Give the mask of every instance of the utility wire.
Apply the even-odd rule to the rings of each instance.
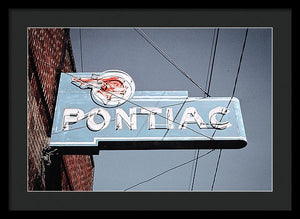
[[[219,150],[218,160],[217,158],[217,163],[214,175],[213,180],[212,186],[211,187],[211,191],[213,191],[214,186],[217,173],[219,165],[219,163],[221,156],[222,149]]]
[[[174,167],[168,169],[150,178],[136,184],[125,189],[124,191],[126,191],[133,188],[150,181],[164,174],[166,174],[166,173],[183,166],[189,163],[194,161],[195,160],[203,157],[214,151],[216,149],[213,149],[204,154],[193,159],[178,165]]]
[[[187,96],[184,102],[183,102],[180,108],[175,116],[173,120],[176,120],[177,117],[181,111],[186,102],[188,98]],[[163,137],[163,140],[165,138],[168,133],[170,129],[167,129]]]
[[[208,66],[207,75],[205,85],[205,89],[208,90],[208,83],[210,75],[210,73],[212,73],[210,69],[211,69],[211,62],[213,53],[213,49],[215,42],[216,29],[215,28],[213,35],[211,46],[210,56]],[[204,98],[207,97],[204,93]],[[210,92],[208,91],[207,91],[208,93]]]
[[[198,159],[193,161],[195,162],[195,164],[193,174],[192,181],[191,190],[192,192],[194,188],[194,184],[196,173],[198,163]],[[200,156],[199,155],[200,150],[198,148],[196,151],[196,157]]]
[[[144,31],[138,28],[134,28],[146,41],[160,53],[163,57],[177,69],[187,78],[195,85],[204,93],[208,96],[210,95],[194,81],[182,68],[163,51],[154,41],[150,39]]]
[[[234,96],[236,89],[238,79],[240,71],[240,69],[243,57],[245,47],[248,33],[248,27],[245,32],[245,34],[242,49],[240,57],[237,71],[234,84],[233,91],[230,99],[226,107],[227,108],[228,108]],[[211,191],[213,191],[216,177],[219,165],[219,163],[221,156],[222,149],[220,149],[219,154],[215,171],[213,179],[213,182],[211,187]],[[216,131],[217,130],[215,130],[212,137],[213,137]],[[223,116],[223,114],[221,118],[220,122],[222,120]]]
[[[234,84],[233,92],[232,93],[231,98],[227,106],[227,108],[228,108],[234,96],[236,89],[238,79],[240,71],[240,69],[243,57],[245,47],[248,33],[248,27],[245,32],[244,40],[242,49],[241,53],[238,67],[236,76]]]
[[[219,27],[218,29],[214,31],[213,39],[212,44],[210,57],[209,62],[208,72],[207,76],[206,83],[205,87],[207,91],[208,94],[210,90],[210,88],[214,64],[215,59],[216,51],[218,41],[219,31]],[[195,164],[193,174],[191,189],[192,192],[194,188],[194,185],[196,174],[198,163],[198,159],[195,162]],[[197,155],[196,155],[198,158],[199,154],[200,150],[198,148],[197,151]],[[213,52],[213,56],[212,54]],[[212,58],[212,62],[211,60]],[[207,85],[208,83],[208,87]]]
[[[209,94],[210,88],[212,77],[213,70],[215,58],[217,45],[218,41],[219,31],[219,27],[216,31],[216,37],[215,42],[213,55],[212,62],[210,70],[210,76],[208,86],[207,91]]]
[[[82,73],[83,71],[83,64],[82,49],[82,41],[81,36],[82,38],[81,27],[79,30],[80,44],[80,53],[81,67]]]

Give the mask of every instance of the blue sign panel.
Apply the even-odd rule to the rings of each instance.
[[[131,91],[127,93],[118,88],[118,81],[110,82],[115,85],[114,94],[106,89],[107,93],[95,90],[97,83],[93,81],[101,74],[95,73],[62,73],[60,81],[51,137],[50,146],[61,150],[66,153],[96,153],[100,150],[179,149],[215,149],[220,148],[235,149],[244,147],[247,143],[239,100],[235,98],[225,97],[188,97],[188,91],[134,91],[135,87],[130,82],[131,78],[127,78],[126,89]],[[105,96],[104,101],[100,97]],[[105,85],[101,84],[100,89]]]

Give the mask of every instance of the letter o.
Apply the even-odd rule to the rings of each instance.
[[[87,123],[87,127],[92,131],[98,131],[102,129],[104,129],[109,125],[111,118],[111,117],[107,110],[96,108],[89,112],[89,116],[86,122]],[[94,118],[97,114],[98,115],[102,117],[104,121],[100,123],[96,123],[94,119]]]

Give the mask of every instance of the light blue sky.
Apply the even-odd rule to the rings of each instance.
[[[244,149],[229,149],[223,150],[214,188],[215,191],[261,191],[272,190],[272,147],[271,134],[272,118],[272,28],[249,28],[248,36],[235,95],[240,101],[248,143]],[[80,48],[80,33],[78,28],[71,30],[71,39],[77,72],[99,72],[110,69],[119,69],[129,73],[136,83],[136,90],[142,91],[147,90],[187,90],[190,97],[202,97],[203,93],[163,57],[132,28],[81,28],[82,52]],[[95,164],[94,191],[122,191],[131,186],[148,179],[168,169],[195,158],[195,150],[151,150],[139,151],[131,150],[129,151],[100,151],[99,155],[94,156]],[[142,28],[149,37],[163,50],[202,87],[205,87],[214,30],[213,28]],[[212,97],[222,97],[231,96],[243,42],[245,28],[220,28],[210,91]],[[194,162],[185,165],[138,186],[128,191],[190,191]],[[217,150],[198,160],[194,191],[210,191],[216,166],[219,151]],[[205,154],[209,150],[200,150],[200,154]]]

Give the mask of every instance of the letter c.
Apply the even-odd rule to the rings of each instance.
[[[217,107],[213,109],[209,112],[209,117],[211,125],[213,128],[221,130],[228,128],[231,126],[233,125],[227,121],[225,122],[221,122],[216,119],[217,114],[225,115],[230,111],[227,108],[223,107]]]

